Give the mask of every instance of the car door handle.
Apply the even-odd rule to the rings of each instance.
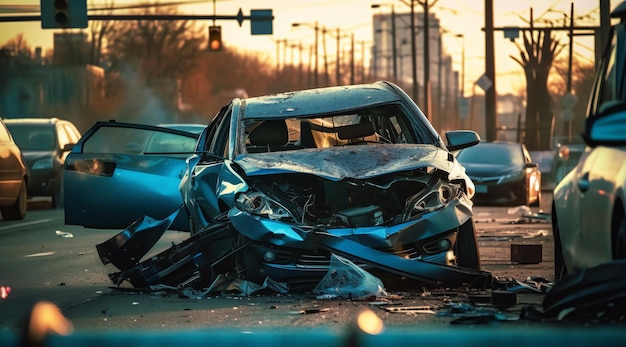
[[[589,180],[589,174],[590,173],[586,172],[581,177],[578,182],[578,187],[580,191],[584,193],[585,192],[588,190],[590,185]]]

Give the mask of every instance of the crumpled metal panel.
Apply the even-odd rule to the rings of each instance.
[[[441,148],[431,145],[409,144],[396,144],[392,146],[382,144],[378,145],[367,144],[369,145],[331,147],[323,149],[305,149],[296,151],[261,153],[252,156],[246,155],[235,158],[235,163],[241,166],[249,176],[260,175],[277,174],[287,172],[295,172],[312,174],[332,180],[340,180],[348,177],[362,179],[388,173],[431,167],[450,173],[453,164],[449,159],[449,153]]]

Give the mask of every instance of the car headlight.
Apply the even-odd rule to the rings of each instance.
[[[261,192],[255,191],[249,191],[251,192],[240,193],[236,196],[235,205],[238,209],[249,213],[253,215],[265,216],[270,219],[277,220],[284,218],[289,218],[294,219],[289,210],[282,205]]]
[[[459,186],[455,184],[440,181],[427,192],[423,194],[419,194],[412,199],[411,204],[412,208],[411,215],[420,214],[426,212],[434,211],[443,207],[455,199],[456,199],[459,193]]]
[[[49,169],[53,167],[53,162],[52,158],[45,158],[47,159],[42,159],[35,162],[33,165],[32,169]]]

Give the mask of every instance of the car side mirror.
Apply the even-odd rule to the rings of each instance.
[[[74,143],[68,143],[64,145],[62,149],[63,152],[68,152],[72,150],[75,145]]]
[[[621,146],[626,145],[626,109],[623,107],[612,107],[611,110],[617,111],[613,113],[608,113],[606,112],[599,116],[587,119],[587,125],[583,137],[588,146],[594,147],[598,145],[615,146]]]
[[[480,142],[480,137],[475,131],[467,130],[455,130],[446,132],[446,138],[448,143],[446,148],[450,151],[455,151],[475,145]]]

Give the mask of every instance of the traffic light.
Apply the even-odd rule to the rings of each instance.
[[[88,24],[87,7],[87,0],[40,0],[41,18],[41,25],[43,29],[79,28],[87,28]]]
[[[218,51],[222,50],[221,30],[221,26],[209,26],[209,39],[208,46],[210,51]]]

